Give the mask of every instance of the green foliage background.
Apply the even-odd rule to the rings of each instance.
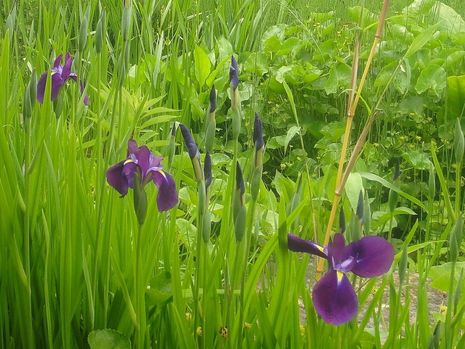
[[[356,319],[341,327],[328,326],[315,314],[309,291],[315,280],[313,258],[288,254],[286,241],[288,231],[321,242],[330,210],[345,121],[355,39],[360,42],[360,67],[366,62],[382,3],[370,1],[140,1],[92,0],[79,2],[3,0],[0,6],[0,252],[0,346],[32,348],[115,347],[193,347],[418,348],[460,348],[465,346],[463,284],[463,149],[460,157],[464,110],[465,70],[465,8],[460,1],[392,1],[381,43],[356,112],[351,150],[369,115],[375,110],[378,114],[362,154],[346,186],[341,207],[348,217],[347,236],[376,235],[388,237],[397,249],[393,270],[378,280],[355,280],[362,310]],[[180,200],[179,207],[165,214],[157,211],[154,199],[150,200],[147,222],[139,230],[130,195],[121,200],[105,181],[105,169],[125,157],[127,142],[131,136],[165,158],[163,165],[176,179]],[[211,239],[201,245],[197,185],[181,137],[169,138],[172,125],[179,121],[191,127],[203,157],[205,120],[210,90],[214,84],[218,94],[216,143],[212,155],[214,180],[210,190]],[[84,106],[78,84],[65,85],[57,101],[51,103],[49,91],[42,106],[35,101],[35,83],[42,72],[47,71],[56,56],[69,51],[75,59],[73,69],[85,82],[91,106]],[[234,189],[235,159],[242,165],[246,182],[247,244],[236,243],[231,208]],[[256,203],[250,196],[253,161],[252,129],[254,112],[262,114],[266,144],[263,178]],[[239,60],[242,127],[238,142],[232,138],[228,73],[231,54]],[[433,308],[428,299],[431,286],[446,293],[443,309]],[[364,194],[364,223],[354,214],[361,189]],[[156,190],[148,187],[148,198],[155,198]],[[409,283],[409,274],[418,275],[417,282]],[[393,180],[397,163],[402,174]],[[415,307],[409,293],[417,293]]]

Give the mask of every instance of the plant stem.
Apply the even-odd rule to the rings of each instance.
[[[142,232],[142,224],[139,224],[137,233],[136,238],[136,260],[135,283],[136,302],[137,322],[137,326],[136,330],[137,334],[136,342],[138,347],[143,348],[144,346],[145,329],[146,325],[145,310],[145,286],[143,280],[143,275],[141,266],[140,261],[142,250],[141,238]]]

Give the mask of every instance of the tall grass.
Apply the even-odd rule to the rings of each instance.
[[[136,347],[172,348],[257,347],[354,348],[365,344],[385,348],[438,346],[444,348],[460,347],[465,340],[463,329],[464,306],[459,297],[462,265],[454,261],[448,287],[449,297],[445,319],[433,323],[428,320],[427,278],[431,267],[442,258],[443,242],[455,236],[462,212],[460,200],[451,203],[447,226],[438,240],[422,245],[411,244],[420,223],[416,221],[397,250],[396,262],[403,261],[401,272],[407,274],[414,255],[421,282],[408,286],[419,291],[416,321],[409,318],[409,298],[401,295],[409,280],[394,283],[394,270],[381,280],[358,281],[360,303],[367,307],[355,320],[341,327],[328,326],[315,314],[307,282],[314,283],[314,261],[288,254],[287,233],[292,230],[310,239],[315,231],[320,239],[330,211],[316,206],[334,190],[335,169],[318,179],[307,172],[296,182],[279,174],[272,189],[260,181],[257,199],[251,199],[254,159],[252,141],[253,115],[243,108],[243,124],[239,140],[232,138],[230,128],[228,68],[231,55],[258,50],[263,31],[274,23],[295,21],[299,4],[291,1],[169,1],[123,2],[114,0],[61,3],[56,1],[22,2],[4,0],[0,6],[0,159],[0,346],[29,348],[88,347],[88,335],[95,330],[114,329]],[[140,226],[134,213],[132,193],[122,199],[105,181],[107,167],[125,158],[127,142],[132,137],[164,158],[163,167],[174,176],[180,196],[179,207],[161,214],[155,207],[156,188],[147,186],[148,214],[144,224]],[[204,122],[211,85],[218,90],[218,131],[224,140],[212,154],[213,178],[205,210],[211,215],[212,229],[209,241],[202,240],[202,198],[180,134],[171,139],[171,126],[181,122],[192,127],[204,161]],[[85,91],[90,97],[90,107],[85,106],[78,84],[70,82],[61,90],[57,101],[50,101],[51,87],[48,82],[43,105],[34,100],[35,83],[42,72],[49,71],[55,56],[71,51],[75,59],[73,69],[86,83]],[[234,202],[236,161],[241,167],[245,177],[247,218],[244,240],[235,240]],[[447,205],[449,191],[460,192],[460,181],[451,189],[433,150],[432,176],[436,176]],[[367,179],[379,181],[411,202],[415,202],[397,186],[373,175]],[[389,316],[385,325],[382,311],[385,290],[389,295]],[[437,194],[432,187],[426,207],[430,209]],[[349,214],[351,209],[347,199],[342,208]],[[371,331],[366,330],[370,318],[375,325]],[[430,215],[424,225],[435,224]],[[205,56],[211,66],[205,71]]]

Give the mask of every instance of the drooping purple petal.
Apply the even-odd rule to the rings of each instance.
[[[40,76],[37,86],[37,94],[36,92],[38,102],[42,104],[44,99],[45,91],[47,76],[47,71]]]
[[[159,211],[166,211],[174,207],[178,202],[178,195],[177,195],[175,182],[172,176],[165,172],[161,171],[153,173],[153,181],[158,188],[157,201],[157,206]]]
[[[57,99],[59,92],[63,86],[65,81],[62,78],[59,74],[52,74],[51,79],[52,79],[51,94],[51,98],[54,102]]]
[[[351,247],[355,262],[351,270],[356,275],[367,278],[381,275],[385,273],[390,269],[394,256],[394,250],[392,245],[388,241],[383,238],[375,236],[367,236],[349,245]]]
[[[288,234],[288,248],[292,251],[299,252],[303,252],[311,254],[316,255],[323,258],[327,258],[327,255],[322,247],[316,244],[311,241],[302,239],[292,234]]]
[[[136,172],[138,168],[137,164],[134,162],[126,160],[125,162],[124,160],[124,166],[122,170],[122,173],[126,178],[128,185],[128,187],[133,188],[134,188],[134,179]]]
[[[328,323],[338,325],[345,323],[353,319],[357,312],[358,306],[358,301],[354,290],[350,282],[344,273],[333,270],[329,270],[318,282],[313,289],[312,297],[315,308],[318,314]]]
[[[52,82],[51,83],[51,100],[56,100],[60,90],[62,87],[64,83],[60,75],[60,74],[55,73],[51,75]],[[37,99],[39,103],[43,103],[44,98],[47,79],[48,75],[47,72],[43,73],[39,79],[37,86]]]
[[[128,191],[129,185],[127,177],[123,171],[125,169],[124,160],[112,166],[107,170],[106,174],[107,182],[121,194],[121,196],[125,196]]]

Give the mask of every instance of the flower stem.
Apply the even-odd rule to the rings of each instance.
[[[144,348],[144,341],[146,325],[145,310],[145,285],[144,285],[142,269],[140,262],[142,250],[141,237],[143,224],[139,222],[136,238],[136,245],[135,286],[136,310],[137,318],[136,339],[137,347]]]

